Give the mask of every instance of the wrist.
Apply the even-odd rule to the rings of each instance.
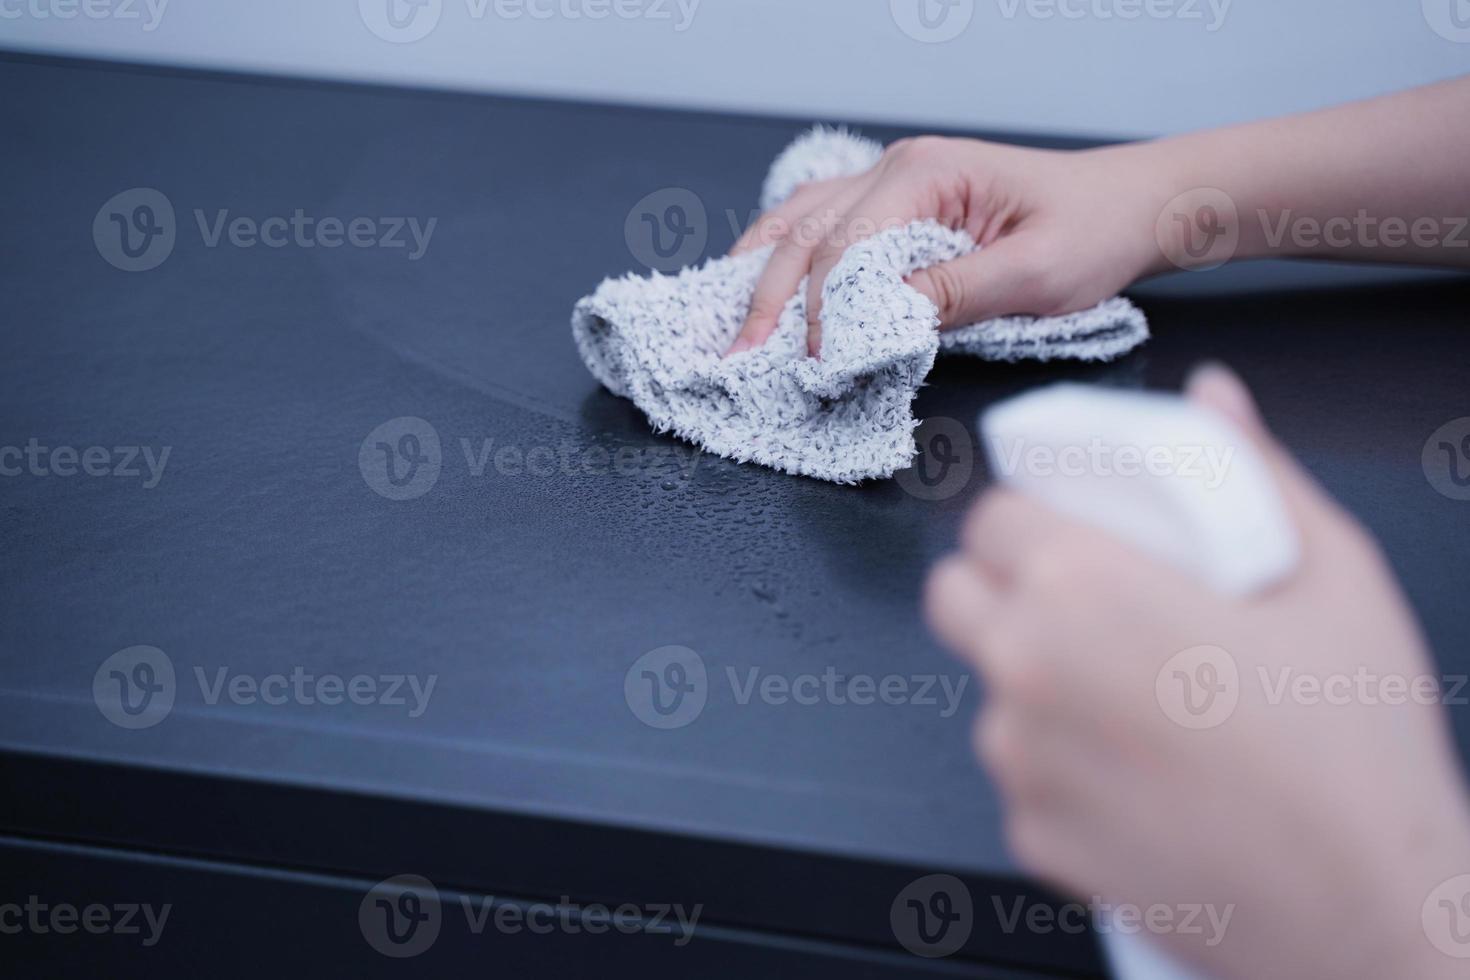
[[[1087,152],[1102,171],[1106,185],[1111,188],[1119,209],[1116,219],[1121,223],[1119,245],[1134,280],[1199,265],[1198,256],[1210,254],[1215,244],[1199,234],[1198,221],[1211,219],[1211,214],[1199,212],[1208,202],[1181,199],[1192,189],[1182,159],[1165,141],[1121,144]],[[1232,228],[1221,228],[1221,236],[1234,233]]]

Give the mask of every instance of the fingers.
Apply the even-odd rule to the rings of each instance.
[[[773,253],[756,287],[748,314],[740,332],[727,352],[727,356],[763,345],[775,329],[786,304],[797,292],[803,278],[808,274],[813,248],[787,238]]]
[[[1051,283],[1054,277],[1037,258],[1038,250],[1025,231],[997,239],[990,245],[953,261],[916,272],[908,281],[911,286],[934,302],[939,314],[941,330],[957,328],[996,317],[1014,314],[1049,314],[1057,312]]]
[[[1185,395],[1200,405],[1213,409],[1236,424],[1241,430],[1259,440],[1266,434],[1266,427],[1252,396],[1242,380],[1228,367],[1217,362],[1208,362],[1195,367],[1185,384]]]
[[[743,255],[767,246],[778,244],[789,236],[791,227],[800,215],[797,209],[796,199],[792,198],[781,206],[762,215],[746,229],[727,254],[732,257]]]
[[[828,181],[802,185],[786,201],[762,215],[746,229],[729,252],[730,256],[737,256],[785,241],[804,218],[819,204],[852,183],[852,178],[841,178]]]
[[[902,215],[915,213],[909,198],[909,191],[901,186],[866,184],[850,188],[848,193],[835,202],[842,217],[840,224],[833,224],[840,231],[830,236],[815,252],[812,261],[806,304],[808,335],[808,351],[811,356],[819,356],[821,347],[821,314],[826,281],[849,247],[882,231],[904,223]]]
[[[1007,490],[995,490],[986,494],[973,509],[963,528],[961,543],[966,555],[980,563],[995,581],[1007,585],[1014,584],[1022,563],[1045,550],[1050,543],[1080,532],[1054,510],[1029,497]]]
[[[773,253],[757,285],[748,316],[726,356],[763,345],[774,331],[787,303],[799,290],[802,280],[809,275],[813,257],[824,239],[837,224],[848,206],[861,197],[863,185],[856,181],[834,181],[824,185],[825,195],[809,195],[798,207],[784,211],[786,215],[801,215],[788,223],[784,238]]]
[[[1185,392],[1190,399],[1221,414],[1234,424],[1258,449],[1270,469],[1295,525],[1308,542],[1320,539],[1322,535],[1350,520],[1337,504],[1268,429],[1247,386],[1233,371],[1221,364],[1207,363],[1195,369],[1186,383]]]
[[[930,573],[924,596],[927,621],[936,636],[945,646],[960,653],[972,656],[998,600],[995,588],[977,565],[955,554],[941,561]]]

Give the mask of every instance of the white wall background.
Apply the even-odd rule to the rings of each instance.
[[[1105,136],[1154,135],[1314,107],[1470,72],[1470,0],[0,0],[0,47],[207,67],[703,108],[727,108],[780,114]],[[922,3],[954,39],[927,42],[916,13]],[[412,35],[432,26],[425,36],[407,42],[386,20],[391,2]]]

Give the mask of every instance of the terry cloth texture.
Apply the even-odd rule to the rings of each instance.
[[[580,355],[593,375],[613,393],[633,400],[659,432],[668,431],[723,456],[842,484],[887,477],[910,465],[915,453],[912,402],[939,351],[998,361],[1069,359],[1105,362],[1131,351],[1149,337],[1146,319],[1128,300],[1117,296],[1089,310],[1058,317],[1006,316],[940,334],[934,303],[904,283],[912,272],[965,255],[976,247],[968,234],[928,221],[888,230],[849,248],[824,285],[820,359],[806,356],[805,283],[784,309],[775,332],[763,347],[722,358],[739,331],[771,248],[737,257],[717,258],[674,275],[609,279],[575,307],[571,326]],[[864,172],[877,163],[883,148],[846,132],[819,127],[796,140],[775,162],[765,183],[761,206],[768,211],[804,183]]]

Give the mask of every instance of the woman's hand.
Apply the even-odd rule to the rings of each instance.
[[[1090,307],[1148,274],[1179,268],[1209,268],[1233,259],[1278,256],[1423,263],[1470,268],[1463,218],[1470,210],[1470,190],[1462,162],[1470,151],[1470,76],[1327,110],[1147,142],[1081,151],[1045,151],[964,139],[925,137],[898,142],[864,175],[803,186],[790,200],[755,224],[737,243],[735,253],[777,244],[731,353],[762,345],[808,272],[809,351],[819,352],[821,291],[844,249],[880,230],[927,218],[969,232],[984,248],[977,253],[914,275],[909,281],[938,305],[942,328],[1007,314],[1056,314]]]
[[[1070,522],[1041,505],[1002,490],[982,498],[965,529],[961,551],[935,569],[927,589],[928,614],[939,637],[983,674],[988,699],[976,730],[976,749],[1006,799],[1008,839],[1019,861],[1042,878],[1080,896],[1176,910],[1204,906],[1229,923],[1213,946],[1207,916],[1203,936],[1173,933],[1156,939],[1215,977],[1316,976],[1346,978],[1463,976],[1464,964],[1435,948],[1441,922],[1446,943],[1465,894],[1432,895],[1438,885],[1470,872],[1470,815],[1431,660],[1412,615],[1374,541],[1270,438],[1242,384],[1222,368],[1197,373],[1190,396],[1235,420],[1267,458],[1302,540],[1303,561],[1290,581],[1248,600],[1223,598],[1099,531]]]
[[[749,314],[730,354],[762,345],[774,330],[780,313],[807,275],[808,351],[819,353],[822,285],[847,247],[884,229],[927,218],[969,233],[983,249],[960,259],[916,273],[909,282],[937,304],[942,328],[960,327],[990,317],[1013,313],[1056,314],[1085,308],[1117,293],[1154,265],[1159,251],[1153,236],[1159,184],[1141,169],[1134,147],[1065,152],[1029,149],[965,139],[923,137],[894,143],[870,172],[857,176],[804,185],[787,202],[762,217],[738,241],[731,254],[777,245],[759,282]]]

